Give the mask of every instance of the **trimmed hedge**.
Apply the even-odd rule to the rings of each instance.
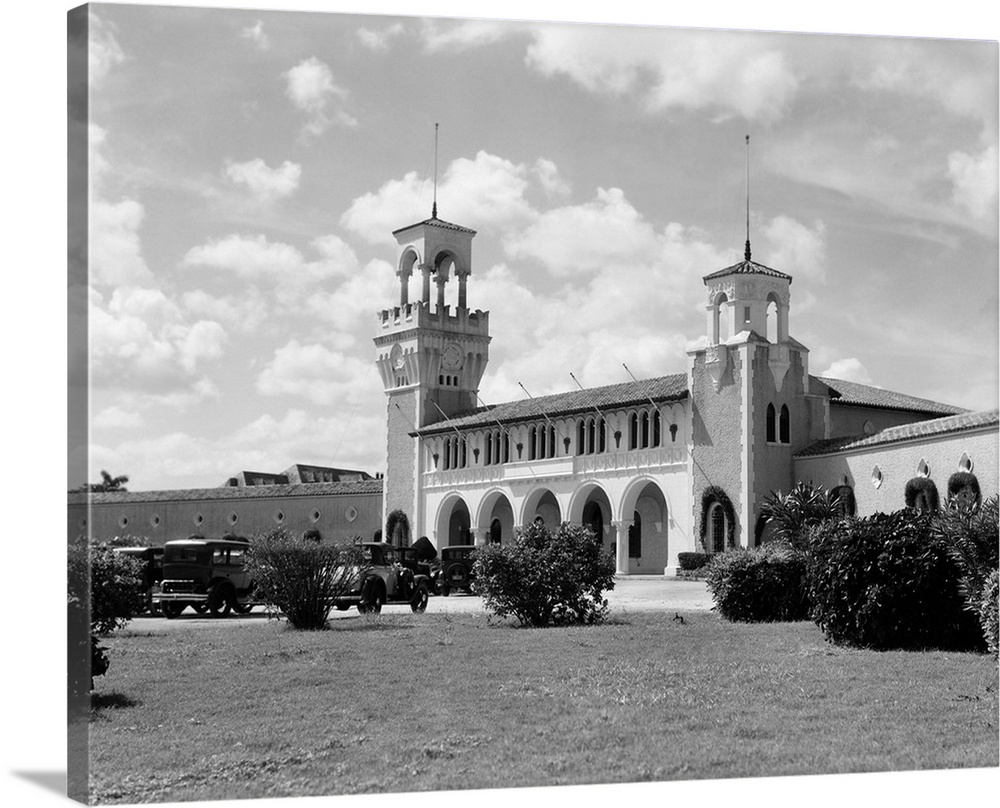
[[[812,617],[830,640],[836,643],[875,649],[931,649],[968,650],[982,647],[982,632],[974,615],[967,611],[959,587],[960,574],[951,560],[946,543],[931,532],[932,514],[907,509],[888,514],[877,513],[869,517],[828,522],[813,529],[808,554],[808,596],[812,603]]]
[[[933,513],[938,511],[940,499],[936,484],[927,477],[914,477],[907,482],[904,491],[904,498],[906,506],[920,511]]]
[[[710,554],[701,552],[680,552],[678,555],[678,565],[680,570],[687,571],[693,571],[701,569],[707,565],[712,557]]]
[[[976,475],[970,472],[960,471],[949,476],[947,487],[948,504],[966,508],[976,508],[981,504],[982,498],[981,489]]]
[[[806,592],[806,555],[783,542],[774,542],[749,550],[738,549],[714,556],[707,569],[707,586],[715,602],[715,610],[727,620],[742,622],[767,622],[805,620],[809,617],[809,603]]]

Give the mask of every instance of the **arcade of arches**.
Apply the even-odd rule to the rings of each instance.
[[[554,528],[565,521],[587,527],[615,557],[617,570],[622,573],[661,574],[668,557],[668,530],[670,519],[667,500],[659,485],[651,480],[635,480],[615,502],[601,484],[593,482],[582,485],[567,494],[541,485],[519,496],[508,490],[494,489],[481,497],[455,492],[442,500],[434,522],[438,536],[447,536],[447,546],[463,544],[490,543],[506,544],[512,541],[519,526],[535,522]]]

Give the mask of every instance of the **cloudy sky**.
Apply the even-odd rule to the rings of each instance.
[[[745,237],[746,134],[750,133],[751,233],[754,259],[793,276],[790,334],[810,348],[810,370],[974,409],[997,407],[998,292],[997,193],[997,47],[995,43],[640,27],[92,4],[89,50],[91,190],[89,282],[70,292],[90,301],[91,473],[129,474],[132,490],[216,486],[240,470],[281,471],[296,461],[383,471],[385,398],[373,360],[374,313],[398,300],[393,230],[430,216],[433,189],[435,123],[440,123],[437,198],[440,218],[476,229],[468,304],[489,311],[493,343],[480,395],[486,403],[544,394],[573,389],[570,371],[587,386],[625,381],[624,361],[639,378],[686,370],[685,344],[705,332],[703,276],[741,259]]]

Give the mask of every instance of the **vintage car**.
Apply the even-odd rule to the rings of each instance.
[[[201,536],[193,536],[188,539],[169,541],[164,545],[161,591],[153,596],[153,601],[167,618],[176,618],[189,606],[201,613],[207,611],[216,617],[227,616],[232,610],[245,615],[258,603],[254,599],[254,583],[244,564],[249,542],[245,539],[207,539]]]
[[[158,611],[153,599],[159,592],[163,575],[163,559],[164,551],[162,547],[118,547],[112,548],[115,553],[136,559],[142,566],[143,583],[146,600],[146,610],[154,614]]]
[[[441,549],[440,554],[441,558],[440,567],[437,576],[437,588],[441,595],[448,596],[452,590],[463,590],[470,593],[474,577],[473,570],[474,554],[477,545],[452,545]]]
[[[423,612],[426,608],[433,584],[428,576],[403,565],[400,558],[406,556],[406,552],[400,553],[400,548],[381,542],[368,542],[361,545],[367,564],[362,574],[358,575],[351,592],[336,599],[335,605],[338,610],[346,610],[355,605],[361,613],[378,613],[386,603],[408,603],[413,612]]]

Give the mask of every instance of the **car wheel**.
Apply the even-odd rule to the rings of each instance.
[[[429,600],[429,589],[426,582],[421,582],[417,587],[416,592],[410,602],[411,610],[415,613],[421,613],[425,611]]]
[[[167,619],[177,619],[183,611],[185,607],[185,604],[169,601],[165,601],[160,603],[160,610]]]
[[[242,604],[237,601],[232,603],[232,606],[234,611],[239,614],[244,615],[250,613],[254,605],[250,603]]]
[[[226,617],[231,611],[234,594],[230,586],[224,585],[218,585],[210,591],[208,599],[208,608],[213,617]]]

